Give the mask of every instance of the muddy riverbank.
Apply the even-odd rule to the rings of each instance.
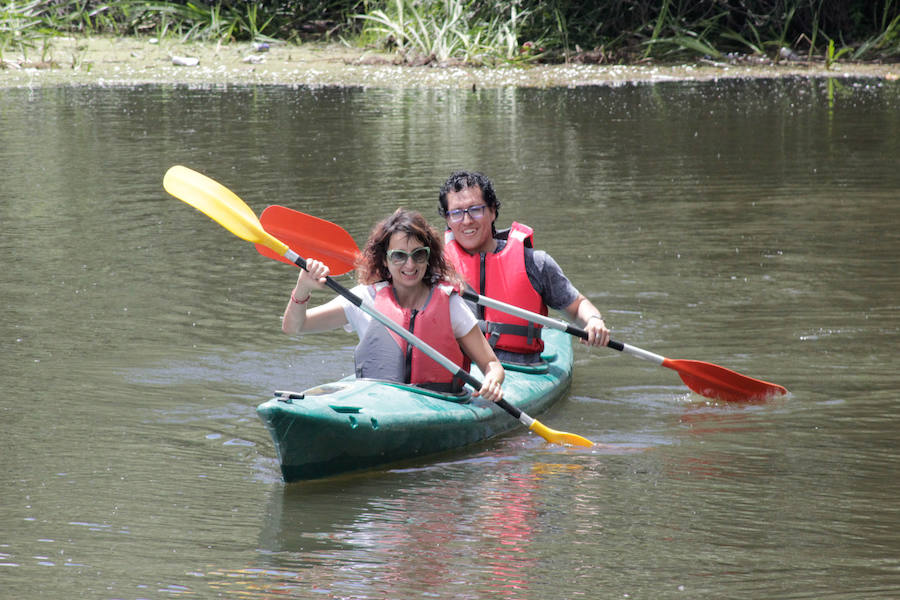
[[[823,62],[750,60],[728,61],[702,60],[694,64],[668,65],[611,65],[578,63],[554,65],[505,66],[496,68],[466,67],[457,65],[421,66],[395,65],[392,56],[336,44],[316,45],[271,44],[264,48],[243,42],[225,45],[192,43],[186,44],[149,38],[66,37],[54,39],[48,48],[31,50],[25,56],[6,52],[0,72],[0,88],[82,85],[127,86],[146,84],[170,84],[194,86],[245,85],[252,84],[322,86],[465,88],[581,86],[680,80],[706,80],[727,78],[790,77],[860,77],[896,81],[900,72],[900,64],[867,64],[839,62],[827,69]]]

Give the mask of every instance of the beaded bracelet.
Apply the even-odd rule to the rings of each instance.
[[[310,299],[312,294],[308,294],[307,297],[301,300],[297,299],[295,295],[293,289],[291,292],[291,301],[297,304],[306,304]]]

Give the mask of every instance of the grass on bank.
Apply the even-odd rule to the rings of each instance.
[[[829,67],[841,59],[895,61],[900,59],[900,0],[609,0],[595,4],[568,0],[323,0],[311,3],[297,0],[248,2],[221,0],[211,4],[194,1],[155,1],[32,0],[23,2],[5,2],[0,8],[0,62],[7,53],[46,61],[56,36],[74,33],[154,36],[185,41],[213,41],[223,43],[240,40],[299,43],[309,39],[338,40],[348,45],[376,47],[396,54],[398,62],[417,64],[459,62],[477,65],[534,62],[569,62],[627,63],[645,61],[682,61],[703,58],[719,60],[750,56],[774,60],[789,59],[821,60]]]

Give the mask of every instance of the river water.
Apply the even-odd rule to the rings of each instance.
[[[900,85],[873,81],[764,80],[544,90],[389,90],[234,87],[49,88],[0,91],[0,467],[0,598],[186,598],[895,598],[900,596],[900,425],[896,416],[900,338]],[[362,243],[372,222],[403,204],[434,218],[438,186],[454,168],[479,168],[493,178],[501,200],[500,225],[525,221],[584,293],[603,311],[616,339],[674,358],[705,360],[788,387],[789,396],[753,405],[715,404],[688,392],[674,372],[610,351],[577,347],[574,387],[541,421],[613,446],[592,451],[554,447],[522,431],[476,448],[398,467],[313,482],[283,484],[272,444],[254,409],[275,389],[302,389],[351,373],[353,337],[341,332],[289,339],[278,324],[297,271],[261,256],[250,246],[162,190],[162,175],[174,164],[184,164],[223,182],[259,213],[267,204],[281,204],[337,222]]]

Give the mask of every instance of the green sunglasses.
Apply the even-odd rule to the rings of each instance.
[[[416,263],[422,264],[427,262],[430,256],[430,247],[423,246],[415,249],[410,252],[398,249],[388,250],[386,254],[389,260],[395,265],[404,265],[410,257]]]

